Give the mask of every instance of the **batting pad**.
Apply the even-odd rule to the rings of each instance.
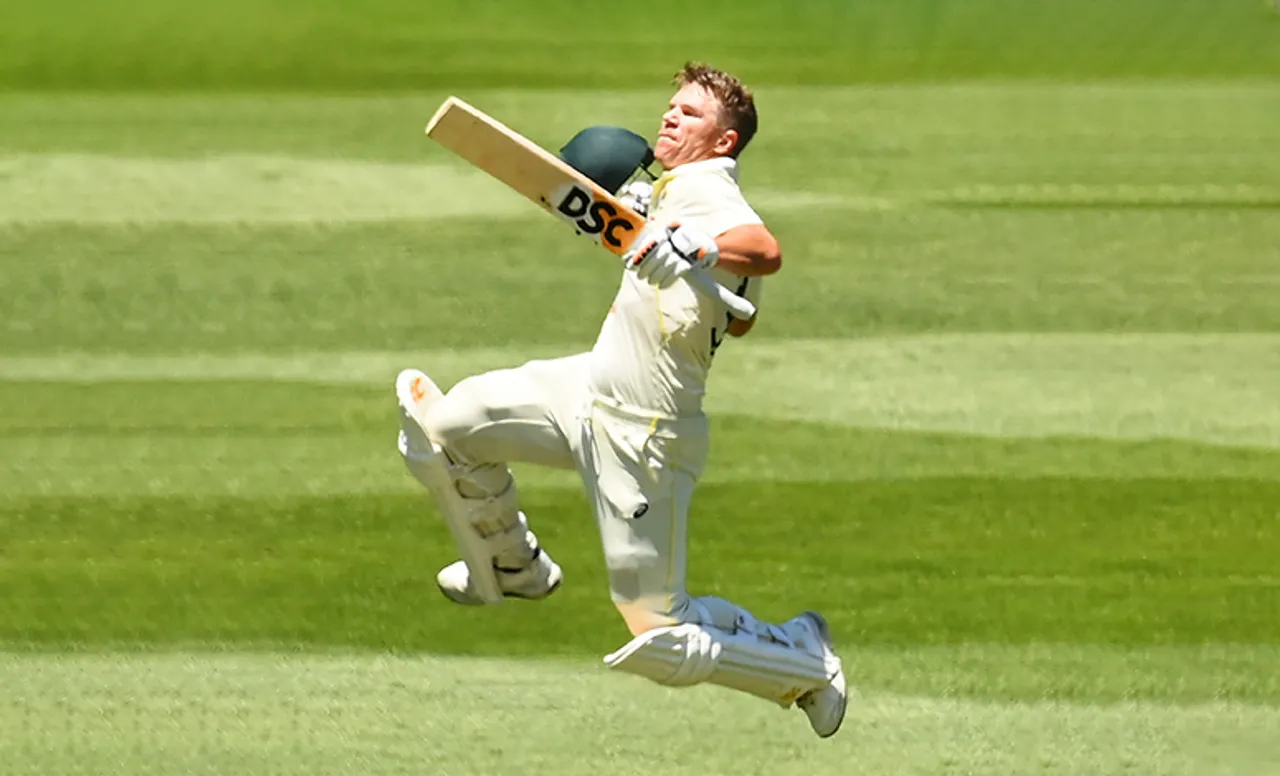
[[[775,702],[786,709],[807,692],[827,686],[836,674],[828,669],[822,657],[799,648],[785,646],[761,639],[751,634],[733,634],[691,623],[648,630],[603,659],[608,667],[644,677],[662,685],[675,687],[690,686],[706,682],[748,693]]]
[[[473,510],[458,493],[444,453],[427,435],[422,425],[421,417],[427,405],[441,398],[441,392],[426,375],[416,370],[405,370],[397,377],[396,388],[401,418],[401,429],[398,439],[398,447],[409,471],[433,496],[440,514],[456,541],[460,557],[467,565],[471,582],[477,593],[486,603],[494,604],[503,602],[503,595],[493,568],[492,548],[475,528],[472,515]]]

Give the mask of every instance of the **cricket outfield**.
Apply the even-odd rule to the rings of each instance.
[[[435,69],[416,47],[411,8],[386,0],[355,19],[344,3],[248,5],[216,22],[137,2],[124,23],[105,25],[94,5],[70,22],[24,0],[16,14],[33,36],[0,27],[0,547],[0,771],[23,776],[77,774],[829,774],[1280,774],[1280,73],[1280,19],[1244,2],[1206,21],[1212,3],[1084,3],[1074,28],[1030,3],[873,3],[844,15],[836,3],[810,3],[776,47],[754,57],[706,32],[663,43],[629,67],[541,69],[537,35],[561,24],[585,61],[605,49],[556,2],[542,21],[495,10],[475,20],[444,2],[420,31],[441,52]],[[609,601],[595,527],[572,476],[517,466],[527,513],[567,576],[551,600],[477,610],[450,605],[433,587],[452,542],[396,454],[393,379],[402,366],[422,367],[447,385],[474,371],[587,348],[615,289],[618,269],[609,256],[422,136],[423,125],[446,94],[457,94],[552,149],[588,122],[650,129],[666,100],[667,60],[702,48],[757,81],[763,129],[743,160],[743,188],[783,241],[786,268],[767,285],[759,326],[720,350],[712,377],[713,455],[691,519],[690,587],[734,598],[767,619],[814,607],[827,614],[859,697],[836,738],[817,742],[802,716],[715,688],[669,690],[605,670],[599,660],[628,637]],[[1009,45],[984,59],[964,42],[979,32]],[[1163,9],[1138,46],[1118,34]],[[855,40],[858,67],[837,78],[828,65],[846,61]],[[1076,57],[1048,44],[1072,33]]]

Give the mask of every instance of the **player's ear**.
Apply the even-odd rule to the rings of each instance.
[[[738,131],[732,128],[723,130],[714,148],[717,153],[722,156],[731,155],[736,148],[740,137]]]

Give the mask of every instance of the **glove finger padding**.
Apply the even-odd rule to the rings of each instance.
[[[643,234],[636,240],[636,245],[623,256],[624,267],[635,270],[639,273],[641,268],[651,259],[658,250],[661,244],[661,240],[657,238],[645,239]]]
[[[683,258],[696,269],[706,269],[714,266],[719,257],[718,247],[713,239],[705,234],[688,227],[681,226],[677,223],[670,226],[668,239],[673,250]]]
[[[689,271],[691,267],[687,262],[672,253],[666,262],[655,262],[655,267],[646,279],[652,285],[660,289],[665,289],[669,287],[680,277]]]

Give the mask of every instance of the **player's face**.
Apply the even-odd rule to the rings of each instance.
[[[663,115],[660,131],[654,147],[655,158],[664,169],[671,169],[679,165],[725,155],[731,151],[738,135],[735,130],[723,128],[720,124],[721,106],[714,96],[697,84],[685,84],[670,100],[668,109]]]

